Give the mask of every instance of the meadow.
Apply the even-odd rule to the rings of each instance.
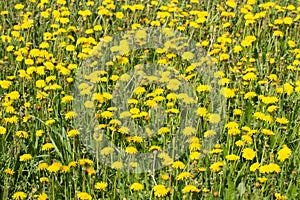
[[[224,0],[129,0],[25,0],[1,0],[0,6],[0,199],[76,200],[107,199],[133,200],[138,199],[167,199],[171,200],[192,199],[215,199],[280,200],[300,198],[300,138],[300,76],[300,1]]]

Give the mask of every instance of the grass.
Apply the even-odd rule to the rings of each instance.
[[[299,199],[299,147],[299,100],[300,84],[299,73],[300,65],[299,32],[300,8],[299,1],[276,1],[268,2],[251,0],[245,1],[121,1],[36,0],[22,1],[0,1],[0,45],[0,99],[0,199],[214,199]]]

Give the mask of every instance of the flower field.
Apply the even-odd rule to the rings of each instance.
[[[191,199],[217,199],[280,200],[300,198],[300,102],[300,1],[224,0],[170,0],[166,1],[144,0],[25,0],[2,0],[0,7],[0,199],[77,200],[108,199],[132,200],[137,199],[168,199],[172,200]]]

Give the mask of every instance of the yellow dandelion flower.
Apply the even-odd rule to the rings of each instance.
[[[8,98],[13,99],[11,100],[15,100],[19,99],[20,95],[21,94],[17,91],[13,91],[9,93],[5,96]]]
[[[95,30],[93,31],[101,31],[103,29],[101,25],[95,25],[93,29]]]
[[[163,185],[157,185],[153,187],[154,193],[155,196],[162,197],[166,196],[169,192],[169,190]]]
[[[77,164],[77,162],[76,161],[72,161],[68,163],[68,165],[71,169],[71,167],[75,167]]]
[[[235,93],[233,89],[227,88],[222,88],[221,91],[221,93],[224,97],[229,98],[233,98],[235,95]]]
[[[65,114],[65,119],[71,119],[75,117],[76,115],[77,117],[77,113],[73,111],[70,111]]]
[[[112,154],[114,151],[115,150],[111,147],[107,147],[103,148],[100,152],[101,155],[107,155],[105,156]]]
[[[27,194],[21,191],[17,191],[19,192],[15,192],[12,196],[12,199],[15,200],[21,200],[26,198],[27,196]]]
[[[55,173],[59,171],[61,169],[62,165],[60,162],[54,162],[49,166],[48,166],[47,170],[51,173]]]
[[[221,170],[221,167],[225,165],[225,162],[221,161],[217,161],[219,162],[216,162],[210,165],[210,169],[215,172],[217,172]]]
[[[189,149],[192,151],[197,151],[201,149],[201,144],[197,142],[194,142],[190,144]]]
[[[9,175],[13,175],[15,173],[14,170],[13,170],[9,168],[8,168],[4,170],[5,173]]]
[[[76,194],[76,197],[80,200],[92,200],[92,196],[85,192],[80,192]]]
[[[20,156],[19,160],[21,161],[25,161],[25,162],[32,159],[32,155],[30,154],[24,154]]]
[[[4,135],[6,132],[6,128],[5,128],[2,126],[0,126],[0,135]]]
[[[256,152],[252,149],[248,148],[244,148],[246,149],[243,149],[243,152],[242,157],[246,159],[247,160],[253,160],[256,155]]]
[[[44,162],[43,162],[39,164],[38,167],[38,171],[47,169],[48,168],[48,164]]]
[[[281,31],[278,30],[274,31],[273,35],[276,36],[283,37],[284,35],[285,34]]]
[[[242,115],[243,111],[240,109],[234,109],[233,111],[233,115]]]
[[[294,41],[290,40],[289,39],[288,44],[290,48],[294,48],[296,45],[296,43]]]
[[[199,85],[199,87],[198,85],[196,89],[197,91],[198,92],[209,92],[211,90],[211,86],[207,85]]]
[[[218,124],[219,123],[221,119],[219,114],[208,114],[208,121],[213,124]]]
[[[248,92],[244,94],[244,99],[250,99],[256,96],[257,96],[255,92]]]
[[[162,180],[166,181],[170,179],[168,178],[170,178],[168,174],[162,174],[161,176]]]
[[[190,60],[194,58],[194,54],[191,52],[185,52],[182,54],[182,58],[188,60]]]
[[[50,119],[46,121],[45,124],[48,125],[54,124],[56,121],[54,119]]]
[[[158,132],[159,135],[167,133],[171,131],[170,128],[166,127],[163,127],[159,129]]]
[[[24,7],[24,5],[22,4],[17,4],[13,7],[17,10],[22,10]]]
[[[288,95],[291,95],[293,93],[294,87],[289,83],[285,83],[283,88],[285,93]]]
[[[291,149],[286,145],[283,145],[282,149],[278,151],[278,155],[277,159],[281,161],[282,162],[283,162],[287,159],[289,158],[292,153]]]
[[[93,163],[93,161],[89,159],[85,158],[81,159],[79,159],[78,162],[81,166],[90,165],[94,164]]]
[[[238,53],[242,51],[242,47],[239,45],[238,45],[234,47],[233,50],[234,53]]]
[[[74,137],[80,134],[81,133],[77,130],[73,130],[75,129],[68,131],[67,134],[69,137]]]
[[[289,122],[289,120],[284,117],[282,118],[276,118],[276,122],[277,122],[281,124],[288,124]]]
[[[49,199],[47,194],[46,193],[42,193],[38,195],[36,195],[37,199],[38,200],[48,200]]]
[[[113,162],[111,165],[111,168],[114,169],[115,169],[119,170],[123,168],[123,163],[121,162],[115,161],[117,162]]]
[[[261,165],[257,162],[255,163],[253,163],[250,167],[250,171],[252,171],[252,172],[257,170],[260,166]]]
[[[160,151],[161,149],[161,147],[154,145],[155,146],[151,146],[149,149],[150,152],[155,151]]]
[[[106,189],[108,185],[106,182],[97,182],[95,185],[95,189],[99,190],[106,191]]]
[[[192,178],[193,177],[191,173],[189,172],[183,172],[179,174],[176,178],[176,180],[183,180],[188,178]]]
[[[214,149],[208,152],[211,154],[217,154],[223,152],[223,151],[224,150],[220,149],[216,148],[218,149]]]
[[[226,3],[226,5],[232,8],[236,8],[236,2],[233,0],[227,0]]]
[[[87,171],[89,176],[90,176],[96,173],[96,170],[90,167],[89,167],[85,169],[87,170],[85,171]],[[69,167],[68,166],[64,166],[68,169],[66,170],[69,171]],[[64,168],[65,167],[62,167],[62,172]]]
[[[179,80],[175,79],[170,79],[167,85],[167,88],[174,91],[178,90],[181,84]]]
[[[49,178],[46,177],[42,177],[39,179],[41,183],[45,183],[44,182],[48,183],[49,182]]]
[[[40,137],[43,135],[44,131],[42,130],[37,130],[36,133],[37,136]]]
[[[240,157],[234,154],[229,154],[231,155],[227,155],[225,158],[230,161],[235,161],[240,159]]]
[[[235,145],[239,147],[240,147],[244,146],[245,142],[241,140],[239,140],[235,142]]]
[[[264,177],[260,177],[256,179],[261,183],[265,183],[268,179]]]
[[[290,17],[285,17],[283,20],[284,24],[285,24],[289,25],[293,23],[293,19]]]
[[[210,137],[215,135],[216,133],[216,131],[214,130],[208,130],[204,132],[204,138]]]
[[[243,80],[249,81],[250,80],[251,81],[256,80],[257,77],[255,73],[251,72],[248,73],[244,75],[243,76]]]
[[[3,89],[8,89],[12,84],[12,82],[7,80],[0,80],[0,87]]]
[[[112,118],[113,117],[113,113],[109,111],[105,111],[101,113],[101,117],[105,118],[106,119]]]
[[[225,126],[225,127],[230,129],[234,128],[238,128],[239,126],[237,122],[231,121],[233,122],[228,122]]]
[[[272,131],[268,129],[262,129],[261,131],[264,135],[271,136],[276,134]]]
[[[281,171],[280,166],[274,163],[270,163],[270,164],[260,166],[259,168],[259,172],[263,174],[268,173],[266,174],[271,173],[275,172],[278,173]]]
[[[54,145],[51,143],[47,143],[42,146],[42,151],[49,151],[54,148]]]
[[[144,189],[144,188],[143,184],[139,183],[133,183],[130,187],[131,190],[136,191],[140,191]]]
[[[206,116],[208,112],[206,108],[202,107],[199,107],[197,110],[197,114],[202,117]]]
[[[277,106],[273,105],[271,107],[270,105],[267,109],[268,112],[273,112],[277,110],[279,108]]]
[[[194,135],[192,134],[196,133],[197,130],[193,127],[185,127],[183,131],[183,134],[187,136]]]
[[[129,148],[128,146],[125,150],[125,152],[127,152],[129,154],[134,154],[138,153],[138,151],[135,147],[131,146]]]
[[[191,152],[189,156],[191,160],[199,160],[200,156],[200,153],[196,151],[192,151],[194,152]]]
[[[186,193],[195,192],[197,193],[201,190],[196,187],[197,186],[191,185],[186,185],[182,190],[183,193]]]
[[[129,133],[130,131],[131,130],[127,127],[122,126],[122,128],[121,126],[118,130],[119,133],[124,134],[124,135]]]
[[[288,199],[286,196],[282,195],[281,194],[276,192],[274,195],[276,199],[277,200],[284,200]]]
[[[182,162],[180,161],[176,161],[172,163],[172,167],[178,169],[183,169],[185,166],[186,165]]]

